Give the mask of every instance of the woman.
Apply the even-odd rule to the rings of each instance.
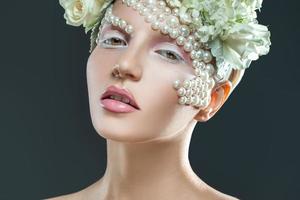
[[[209,186],[196,175],[189,163],[188,152],[191,136],[197,122],[206,122],[219,110],[241,79],[246,68],[261,55],[268,54],[270,43],[270,34],[266,27],[257,23],[255,10],[260,8],[262,1],[207,1],[203,0],[193,1],[159,1],[151,0],[143,1],[135,0],[83,1],[61,0],[60,4],[66,9],[65,17],[68,24],[76,26],[83,24],[86,32],[92,29],[90,56],[87,65],[87,76],[90,112],[94,128],[107,142],[107,166],[104,176],[92,185],[80,191],[51,199],[128,199],[132,200],[151,199],[208,199],[237,199],[222,193]]]

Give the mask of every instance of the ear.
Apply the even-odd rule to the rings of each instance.
[[[222,83],[213,89],[211,93],[211,101],[209,105],[204,109],[199,111],[195,117],[196,120],[202,122],[208,121],[211,117],[215,115],[216,113],[222,106],[228,98],[231,92],[232,87],[232,83],[229,81],[224,81],[226,82]]]

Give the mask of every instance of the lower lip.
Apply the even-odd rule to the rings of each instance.
[[[121,113],[127,113],[136,111],[137,109],[127,104],[116,100],[110,99],[102,99],[101,102],[101,106],[106,109],[112,112]]]

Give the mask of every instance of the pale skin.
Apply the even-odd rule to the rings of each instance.
[[[208,107],[202,109],[189,106],[179,105],[176,90],[172,88],[173,80],[182,80],[194,77],[194,72],[187,54],[177,46],[173,40],[167,36],[153,30],[136,11],[117,0],[114,5],[113,10],[114,15],[118,16],[130,23],[134,28],[134,32],[131,36],[112,26],[106,26],[100,35],[104,38],[116,37],[120,39],[114,49],[98,45],[90,55],[87,65],[87,76],[90,112],[93,125],[95,129],[107,142],[107,165],[105,173],[98,181],[80,191],[50,199],[55,200],[63,199],[116,200],[172,200],[177,199],[202,200],[238,199],[225,194],[209,186],[196,175],[189,162],[188,153],[191,136],[197,122],[203,123],[209,120],[221,107],[227,99],[237,83],[233,81],[226,81],[215,86],[211,94],[211,101]],[[101,95],[109,85],[115,85],[119,87],[128,89],[134,96],[141,110],[124,114],[113,113],[104,109],[100,104]],[[158,53],[158,50],[171,49],[186,58],[186,62],[172,62]],[[120,72],[123,76],[122,80],[112,77],[112,66],[116,63],[120,64]],[[234,77],[239,80],[242,77]]]

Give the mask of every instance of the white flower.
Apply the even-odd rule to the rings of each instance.
[[[184,17],[194,9],[198,10],[200,13],[201,19],[196,22],[191,21],[197,28],[196,36],[202,41],[200,42],[209,43],[212,53],[216,57],[217,65],[224,66],[224,62],[229,63],[233,68],[242,69],[248,68],[252,60],[257,60],[260,55],[266,55],[269,51],[269,46],[271,45],[270,38],[270,33],[267,27],[258,24],[256,19],[257,17],[256,10],[261,8],[262,2],[264,0],[182,0],[182,4],[180,8],[180,17]]]
[[[252,60],[257,60],[260,55],[266,55],[269,51],[271,43],[270,40],[270,33],[266,26],[254,23],[247,24],[237,24],[230,29],[227,37],[225,38],[219,38],[212,41],[209,44],[212,54],[217,58],[217,62],[221,62],[225,61],[232,65],[233,68],[238,69],[243,69],[248,68]]]
[[[84,28],[85,26],[85,32],[87,33],[94,25],[97,21],[100,11],[101,8],[105,2],[105,0],[59,0],[60,5],[65,9],[64,19],[65,18],[66,19],[66,23],[70,25],[77,26],[83,25]]]

